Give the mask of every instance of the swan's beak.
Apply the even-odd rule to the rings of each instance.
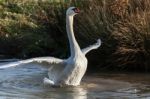
[[[76,13],[80,13],[80,10],[77,8],[75,8],[74,11]]]

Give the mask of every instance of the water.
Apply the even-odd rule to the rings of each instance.
[[[14,68],[12,68],[4,70],[0,70],[0,99],[150,99],[150,75],[148,74],[127,74],[117,73],[119,74],[111,73],[105,73],[89,75],[84,77],[82,81],[81,86],[75,87],[61,87],[63,88],[56,87],[52,87],[44,85],[43,84],[43,78],[48,76],[47,75],[47,71],[44,69],[40,67],[35,64],[28,64],[30,65]]]

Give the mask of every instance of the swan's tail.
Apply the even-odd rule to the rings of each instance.
[[[51,80],[45,77],[43,81],[45,85],[54,85],[54,82]]]

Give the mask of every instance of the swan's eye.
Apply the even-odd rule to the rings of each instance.
[[[73,10],[75,13],[79,13],[81,11],[77,8],[73,8]]]

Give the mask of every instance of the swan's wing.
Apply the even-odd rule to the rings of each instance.
[[[94,44],[87,47],[83,49],[82,50],[83,53],[86,54],[90,51],[94,49],[96,49],[100,47],[101,45],[101,40],[99,39],[98,38],[97,43]]]
[[[58,64],[59,65],[60,63],[60,67],[62,63],[62,65],[66,62],[64,60],[52,57],[39,57],[37,58],[33,58],[19,61],[15,62],[12,62],[4,65],[0,65],[0,69],[8,68],[11,67],[20,66],[24,64],[33,63],[46,63],[49,65],[47,66],[53,65],[57,65]]]

